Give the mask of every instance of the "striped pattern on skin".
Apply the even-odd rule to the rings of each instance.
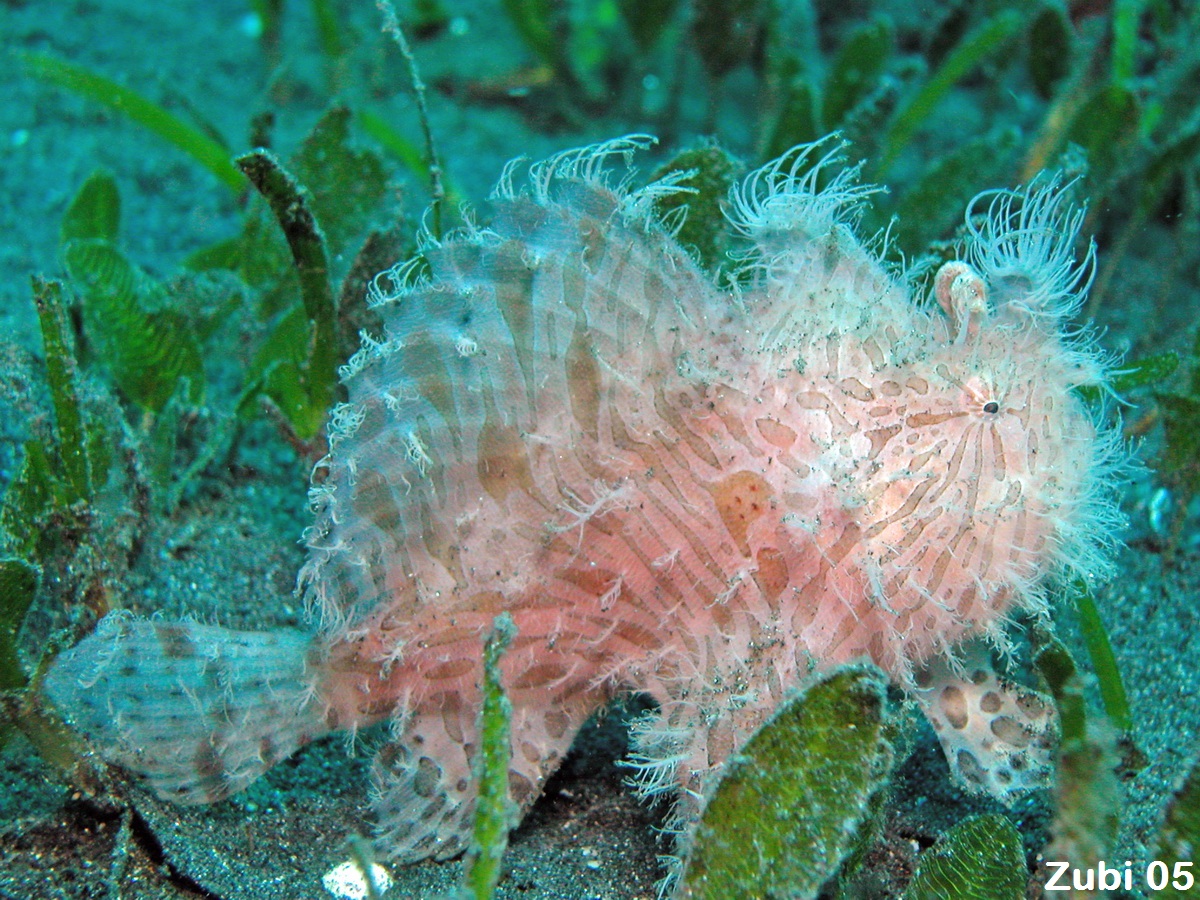
[[[633,775],[645,794],[676,797],[672,826],[683,842],[721,765],[809,674],[867,656],[916,695],[936,722],[947,715],[917,684],[926,664],[955,667],[955,646],[974,637],[1005,647],[1004,627],[1016,609],[1045,614],[1049,579],[1066,571],[1102,577],[1117,520],[1110,493],[1124,450],[1075,397],[1073,387],[1106,382],[1106,365],[1090,344],[1064,336],[1064,324],[1082,297],[1087,267],[1072,256],[1080,218],[1065,207],[1061,185],[997,196],[966,255],[938,276],[935,306],[913,302],[908,283],[853,234],[856,208],[871,194],[846,170],[816,188],[833,163],[810,145],[752,174],[731,199],[731,220],[748,246],[735,291],[717,288],[653,216],[653,200],[680,186],[665,181],[635,191],[613,183],[610,161],[646,144],[635,136],[571,152],[532,166],[525,190],[507,169],[496,194],[494,220],[424,246],[421,260],[381,274],[372,294],[385,325],[343,369],[350,402],[333,410],[330,447],[311,492],[315,513],[301,588],[319,635],[292,656],[305,690],[297,736],[390,721],[393,739],[375,761],[374,792],[383,844],[400,861],[452,857],[469,839],[482,641],[498,612],[510,611],[519,633],[501,664],[514,709],[511,790],[522,811],[535,800],[586,717],[623,691],[647,691],[660,709],[638,727]],[[181,776],[173,794],[195,802],[212,799],[212,787]],[[966,780],[1011,799],[995,779]],[[69,707],[65,668],[52,682]],[[67,657],[104,653],[86,641]],[[231,790],[245,779],[227,770]]]

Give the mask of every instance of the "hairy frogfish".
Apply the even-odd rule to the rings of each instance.
[[[1106,386],[1110,364],[1069,322],[1089,286],[1093,251],[1075,252],[1083,215],[1068,203],[1061,179],[977,198],[960,258],[937,270],[929,302],[915,298],[915,272],[884,262],[886,239],[864,240],[854,231],[871,192],[827,141],[799,148],[752,173],[730,193],[726,210],[741,253],[722,283],[701,268],[655,210],[658,199],[687,188],[676,175],[636,188],[612,170],[650,139],[636,135],[566,152],[500,177],[491,220],[424,243],[418,260],[380,274],[370,298],[385,323],[341,370],[348,400],[331,411],[328,452],[310,489],[314,516],[299,584],[313,630],[257,633],[114,613],[55,663],[44,685],[51,700],[109,761],[141,775],[158,795],[183,803],[210,803],[240,790],[305,744],[327,733],[390,723],[373,763],[372,794],[380,848],[398,862],[448,858],[466,849],[472,826],[483,642],[499,613],[509,613],[518,631],[500,666],[512,707],[510,797],[523,813],[532,805],[587,718],[622,693],[645,693],[657,704],[633,729],[632,777],[645,795],[673,797],[670,825],[682,850],[723,765],[784,700],[816,674],[865,658],[881,668],[930,718],[959,783],[1006,801],[1047,782],[1055,715],[1043,697],[1000,679],[989,661],[1017,613],[1046,617],[1056,582],[1106,576],[1119,522],[1113,488],[1127,452],[1117,432],[1075,389]]]

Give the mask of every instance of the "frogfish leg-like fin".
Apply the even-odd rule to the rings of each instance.
[[[468,849],[473,829],[478,776],[474,766],[478,746],[478,700],[462,692],[446,691],[431,696],[420,708],[402,717],[394,731],[395,740],[382,747],[375,759],[372,774],[372,795],[382,853],[400,862],[450,858]],[[520,688],[508,691],[513,708],[508,793],[522,816],[540,795],[547,779],[558,769],[580,727],[598,702],[584,695],[557,702],[535,702]]]
[[[1051,699],[1033,690],[1002,680],[993,667],[986,645],[979,641],[964,645],[960,669],[941,657],[932,661],[914,676],[918,687],[912,695],[933,726],[950,765],[953,776],[961,786],[976,793],[986,793],[1009,805],[1024,793],[1050,785],[1054,771],[1053,750],[1058,729],[1057,713]]]
[[[312,637],[296,631],[245,632],[188,622],[146,621],[118,611],[105,617],[90,636],[58,657],[43,683],[46,695],[69,722],[88,736],[96,750],[108,761],[143,776],[159,797],[186,804],[215,802],[241,790],[300,747],[328,731],[319,702],[313,701],[307,662]]]

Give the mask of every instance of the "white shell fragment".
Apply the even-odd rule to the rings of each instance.
[[[365,900],[368,896],[367,880],[359,862],[349,860],[335,867],[325,874],[322,879],[323,886],[331,895],[339,900]],[[373,862],[370,867],[372,879],[379,894],[384,894],[392,885],[392,878],[385,868]]]

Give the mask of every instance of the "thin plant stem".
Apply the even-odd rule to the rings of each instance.
[[[440,240],[442,233],[441,212],[445,197],[441,166],[436,146],[430,126],[426,102],[426,91],[417,63],[402,29],[393,5],[389,0],[376,0],[376,5],[384,19],[383,29],[396,43],[408,67],[412,87],[416,100],[419,120],[425,141],[430,181],[432,234],[435,239]]]

